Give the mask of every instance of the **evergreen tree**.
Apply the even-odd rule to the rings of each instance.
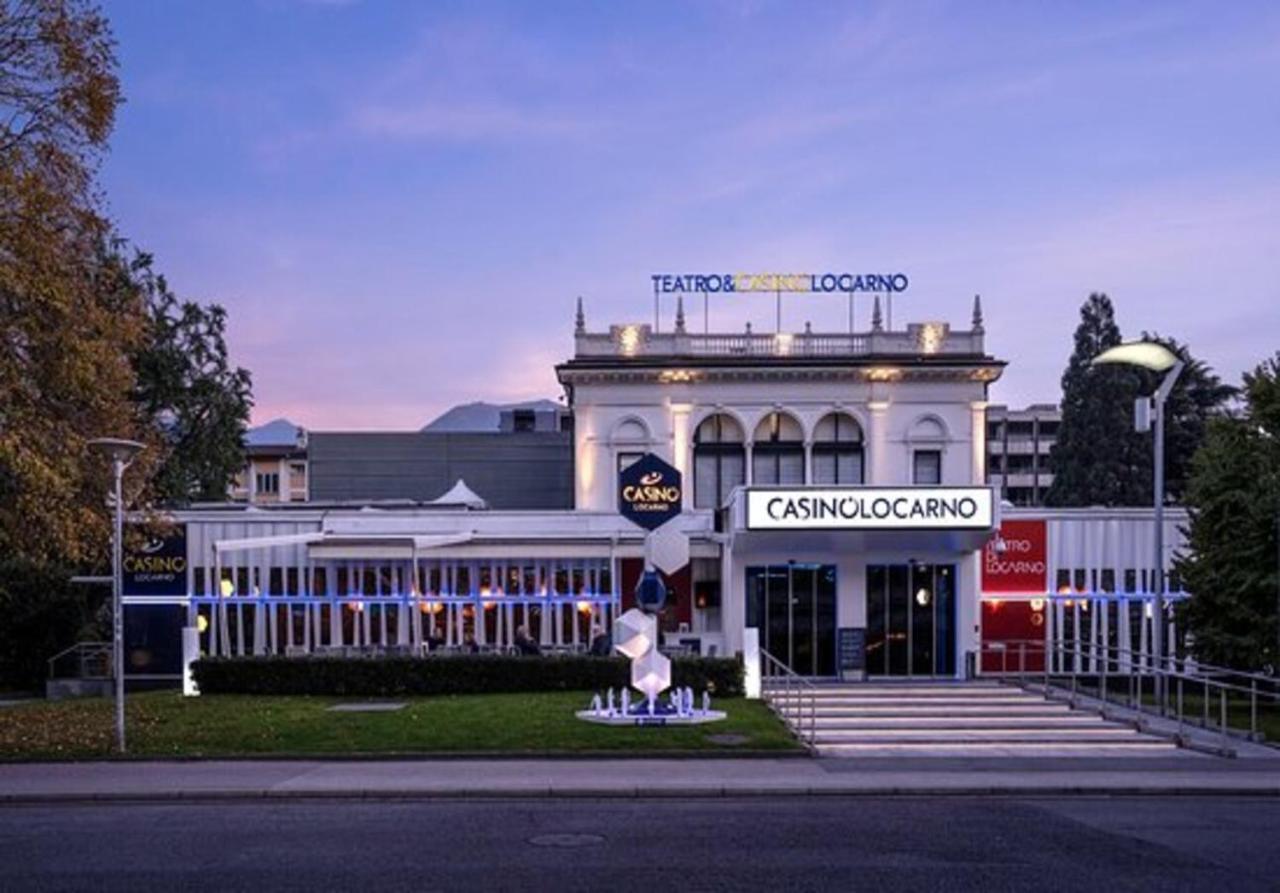
[[[1132,411],[1135,398],[1156,393],[1164,374],[1120,364],[1089,365],[1098,354],[1122,341],[1111,302],[1105,295],[1095,293],[1085,302],[1075,337],[1075,348],[1063,378],[1062,424],[1049,461],[1056,477],[1045,499],[1048,506],[1119,506],[1150,505],[1153,499],[1153,434],[1134,432]],[[1192,457],[1205,436],[1207,420],[1221,414],[1237,390],[1223,383],[1206,363],[1192,356],[1188,347],[1175,340],[1144,332],[1143,339],[1161,342],[1181,358],[1185,365],[1165,405],[1165,496],[1168,501],[1181,502],[1186,489]]]
[[[1239,415],[1215,417],[1208,422],[1205,440],[1194,456],[1186,498],[1191,517],[1186,552],[1174,562],[1191,597],[1179,607],[1180,622],[1192,638],[1192,652],[1203,661],[1245,669],[1280,668],[1280,508],[1280,353],[1244,376],[1245,407]]]
[[[1055,477],[1045,499],[1047,506],[1140,505],[1150,502],[1152,485],[1149,447],[1144,453],[1143,439],[1133,431],[1132,410],[1134,399],[1140,392],[1142,378],[1134,368],[1121,365],[1091,366],[1091,361],[1103,351],[1122,342],[1110,299],[1103,293],[1091,293],[1081,308],[1081,320],[1074,335],[1074,349],[1062,379],[1062,419],[1049,461]]]

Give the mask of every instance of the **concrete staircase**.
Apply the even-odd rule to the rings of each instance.
[[[1134,728],[1009,685],[986,681],[965,682],[947,681],[891,681],[862,683],[821,683],[814,685],[815,749],[823,756],[1167,756],[1177,748],[1171,740],[1139,732]],[[769,701],[782,713],[797,702],[807,711],[806,695],[771,694]]]

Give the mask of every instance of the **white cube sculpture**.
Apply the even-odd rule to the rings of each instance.
[[[618,617],[614,625],[614,645],[615,649],[634,661],[655,647],[657,636],[657,618],[637,609],[633,608]]]
[[[657,650],[658,633],[657,616],[632,608],[619,617],[614,624],[614,648],[631,660],[631,684],[651,702],[671,684],[671,667],[669,659]]]
[[[671,685],[671,667],[670,660],[654,648],[633,661],[631,667],[631,683],[633,687],[643,693],[648,701],[654,702],[659,694]]]

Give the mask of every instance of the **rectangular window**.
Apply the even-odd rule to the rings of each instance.
[[[813,455],[814,484],[838,485],[859,484],[863,483],[863,458],[861,450],[819,450],[815,448]]]
[[[644,454],[637,452],[620,452],[617,456],[617,472],[620,474],[640,459]]]
[[[524,409],[518,409],[513,411],[513,430],[516,432],[531,432],[536,430],[536,418],[534,410]]]
[[[719,495],[717,507],[722,506],[726,503],[732,490],[736,487],[745,483],[745,457],[740,453],[735,454],[726,454],[720,458],[719,481]]]
[[[255,482],[256,492],[267,494],[275,494],[279,492],[280,484],[279,472],[258,472],[255,476]]]
[[[936,485],[941,484],[941,450],[916,450],[913,455],[913,483],[920,485]]]

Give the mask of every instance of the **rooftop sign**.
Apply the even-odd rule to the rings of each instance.
[[[655,292],[667,293],[774,292],[831,293],[876,292],[890,293],[906,291],[909,283],[908,277],[902,273],[869,273],[859,274],[827,272],[823,273],[735,273],[713,274],[655,274],[651,276]]]
[[[987,487],[930,487],[868,487],[783,489],[768,488],[747,490],[747,530],[984,530],[993,527],[993,492]]]

